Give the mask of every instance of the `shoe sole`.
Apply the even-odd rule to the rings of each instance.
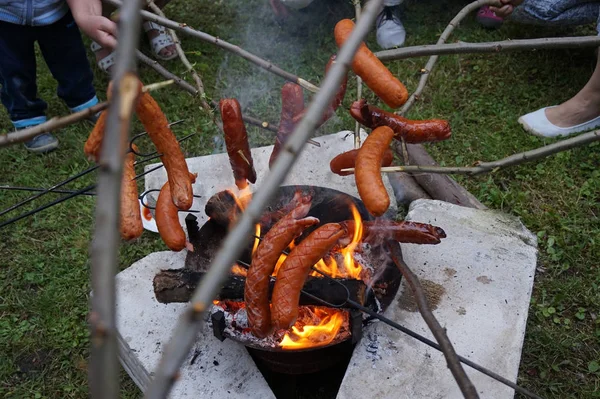
[[[600,125],[595,127],[588,128],[560,135],[552,136],[545,135],[531,128],[526,122],[519,117],[518,122],[526,132],[532,135],[537,137],[549,139],[564,138],[570,136],[587,132],[597,129]]]
[[[57,149],[58,147],[58,143],[53,143],[44,146],[32,148],[26,147],[27,150],[34,153],[47,153]]]

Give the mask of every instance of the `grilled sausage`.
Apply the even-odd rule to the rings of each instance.
[[[93,161],[98,162],[100,155],[101,147],[108,113],[107,110],[102,111],[91,132],[87,140],[84,145],[84,152],[88,159]]]
[[[383,64],[367,47],[363,42],[361,44],[352,62],[352,68],[355,73],[362,78],[365,84],[386,104],[392,108],[397,108],[404,104],[408,98],[408,93],[406,87],[396,78],[392,74]],[[354,23],[348,19],[343,19],[336,24],[334,32],[336,42],[339,48],[346,41],[354,27]]]
[[[281,104],[282,102],[281,115],[276,140],[269,161],[269,167],[271,168],[288,137],[293,131],[295,127],[294,117],[300,114],[304,108],[304,101],[302,88],[298,85],[294,83],[288,82],[283,85],[281,92]]]
[[[410,120],[367,104],[366,100],[362,99],[353,103],[350,109],[350,113],[354,119],[364,126],[373,129],[382,126],[389,126],[395,133],[394,138],[398,140],[404,138],[407,143],[415,144],[420,143],[442,141],[450,138],[451,134],[451,129],[448,121],[439,119],[423,120]]]
[[[120,227],[121,237],[127,241],[139,238],[143,232],[143,226],[141,218],[140,204],[138,198],[138,189],[136,180],[134,180],[136,174],[134,166],[135,156],[133,152],[130,152],[125,155],[121,187],[120,206]],[[137,151],[137,146],[133,145],[135,151]]]
[[[256,182],[256,175],[248,141],[247,132],[242,117],[241,108],[239,102],[235,99],[222,99],[219,104],[225,137],[225,141],[230,162],[232,168],[236,186],[241,190],[248,186],[248,180],[251,184]]]
[[[313,217],[306,217],[312,204],[308,202],[299,206],[276,223],[266,234],[254,254],[246,279],[244,295],[249,325],[254,335],[258,337],[263,338],[268,335],[271,329],[271,315],[268,296],[269,292],[269,279],[283,250],[285,250],[292,240],[298,236],[309,226],[318,224],[319,220]]]
[[[272,296],[272,314],[271,319],[275,329],[286,329],[292,326],[297,319],[300,294],[303,286],[312,266],[320,259],[344,236],[345,232],[341,225],[337,223],[329,223],[318,228],[296,246],[290,253],[279,269]]]
[[[169,249],[173,251],[180,251],[186,247],[186,236],[184,231],[179,222],[178,213],[178,209],[174,204],[172,198],[169,180],[162,187],[157,200],[155,214],[155,220],[160,236]]]
[[[390,204],[389,196],[384,185],[380,171],[383,157],[393,138],[394,133],[389,127],[379,127],[371,132],[359,150],[355,162],[355,178],[358,191],[360,196],[369,212],[374,216],[381,216],[388,208]]]
[[[329,106],[327,107],[323,116],[317,127],[319,127],[323,124],[335,113],[337,109],[341,104],[345,95],[347,88],[347,83],[348,79],[346,74],[334,98]],[[327,73],[336,60],[336,55],[332,55],[326,67],[326,73]],[[294,117],[294,124],[299,123],[301,119],[305,116],[306,110],[303,110],[301,113]]]
[[[345,176],[353,174],[351,172],[342,172],[342,169],[351,168],[355,168],[355,163],[356,157],[358,153],[358,149],[355,149],[342,153],[333,158],[330,163],[330,168],[332,172],[341,176]],[[393,152],[388,148],[385,152],[382,161],[381,166],[383,167],[390,166],[393,161]]]
[[[363,231],[361,241],[373,244],[376,243],[381,243],[386,240],[392,240],[403,243],[424,244],[439,244],[446,235],[442,228],[428,224],[409,221],[404,221],[379,220],[375,221],[367,221],[363,222]],[[340,240],[340,245],[347,245],[353,236],[355,228],[355,222],[351,220],[340,222],[346,231],[347,242]]]
[[[184,155],[176,138],[171,130],[167,119],[156,102],[149,93],[145,92],[141,96],[136,108],[137,115],[155,146],[158,153],[162,154],[161,160],[166,170],[170,187],[170,192],[172,196],[172,202],[178,209],[187,210],[192,206],[193,200],[193,193],[187,165]]]

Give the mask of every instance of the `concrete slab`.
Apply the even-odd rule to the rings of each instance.
[[[152,284],[153,278],[160,269],[184,267],[185,252],[177,253],[166,251],[150,254],[117,275],[117,321],[120,362],[139,388],[143,391],[151,380],[151,376],[162,354],[162,347],[170,339],[173,327],[187,304],[160,304],[155,299]],[[206,326],[199,332],[197,343],[188,355],[181,370],[180,378],[175,384],[172,392],[169,397],[173,399],[212,398],[246,399],[251,392],[256,398],[275,399],[275,397],[244,346],[229,340],[220,343]]]
[[[436,224],[445,230],[448,237],[437,246],[402,245],[404,259],[429,290],[438,320],[445,327],[457,353],[514,381],[517,377],[536,263],[537,249],[536,237],[515,218],[494,211],[465,208],[439,201],[419,200],[412,203],[407,220]],[[375,399],[392,398],[463,398],[441,354],[419,342],[381,323],[375,323],[367,328],[361,341],[356,347],[337,399],[371,398]],[[387,317],[433,340],[432,336],[417,310],[407,302],[405,292],[410,289],[403,285],[395,299],[386,312]],[[512,390],[480,373],[464,367],[482,398],[502,399],[515,397]]]
[[[300,155],[296,163],[282,185],[313,185],[335,189],[359,198],[358,193],[353,175],[341,177],[330,172],[329,161],[340,153],[353,149],[353,131],[342,131],[337,133],[315,138],[322,146],[318,147],[308,144]],[[204,210],[205,204],[212,195],[224,189],[229,189],[236,193],[240,192],[235,186],[232,172],[227,154],[223,153],[187,159],[188,169],[194,173],[198,173],[197,183],[193,185],[194,193],[201,198],[195,198],[192,209],[201,211],[196,214],[200,226],[207,220]],[[268,161],[274,146],[258,147],[251,150],[257,176],[257,183],[249,187],[253,193],[269,173]],[[163,167],[145,176],[145,190],[160,189],[167,179],[166,171]],[[395,215],[397,210],[394,193],[386,177],[383,178],[392,203],[388,211],[390,215]],[[185,227],[185,221],[186,212],[179,212],[181,225]],[[362,140],[368,136],[363,129],[361,133]],[[146,165],[145,170],[152,168],[159,164]],[[151,197],[155,193],[151,193],[147,196]]]

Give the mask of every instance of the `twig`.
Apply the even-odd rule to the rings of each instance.
[[[451,21],[441,35],[437,43],[439,45],[444,43],[462,20],[473,11],[479,9],[481,6],[486,5],[498,4],[500,0],[477,0],[464,7]],[[422,93],[426,85],[429,75],[437,62],[438,56],[434,54],[428,61],[424,69],[416,90],[409,98],[398,113],[398,114],[403,115],[409,110]]]
[[[360,129],[360,124],[357,120],[355,123],[354,138],[354,148],[356,149],[360,148],[361,144]],[[362,80],[360,76],[356,75],[357,89],[357,100],[360,100],[362,97]],[[355,11],[356,21],[359,19],[362,11],[360,0],[354,0]]]
[[[516,154],[510,156],[499,160],[488,162],[481,162],[472,167],[449,167],[427,166],[418,165],[385,167],[381,168],[382,173],[401,172],[408,172],[413,173],[417,172],[445,174],[454,174],[477,175],[492,172],[506,167],[518,165],[530,162],[578,147],[584,146],[600,140],[600,129],[567,139],[528,151]],[[354,168],[342,169],[342,172],[354,172]]]
[[[91,310],[89,318],[91,333],[91,356],[89,368],[89,378],[91,397],[96,399],[115,398],[119,397],[119,372],[115,306],[115,275],[117,270],[119,241],[119,201],[125,145],[138,88],[138,79],[133,73],[136,65],[135,52],[139,37],[141,0],[128,0],[120,11],[120,23],[113,80],[116,84],[110,105],[102,148],[98,184],[98,197],[96,209],[96,224],[91,249],[91,278],[93,295],[91,299]]]
[[[471,43],[463,42],[447,44],[425,45],[408,47],[397,49],[381,51],[374,54],[382,61],[387,61],[404,59],[423,56],[434,55],[464,54],[473,53],[496,53],[508,51],[554,49],[596,47],[600,46],[600,37],[596,36],[581,36],[577,37],[564,37],[511,40],[477,43]]]
[[[206,42],[214,44],[243,58],[266,70],[275,74],[287,80],[295,83],[310,91],[315,93],[319,91],[319,87],[297,76],[292,74],[265,60],[237,46],[203,32],[191,28],[186,24],[173,21],[162,17],[147,11],[142,10],[140,15],[145,19],[174,30],[194,37]],[[102,0],[106,3],[116,7],[121,7],[122,3],[120,0]]]
[[[92,116],[99,112],[108,108],[109,102],[102,102],[86,109],[63,117],[55,117],[41,124],[29,128],[6,134],[0,135],[0,148],[27,141],[43,133],[55,131],[61,128],[68,126]],[[159,89],[168,86],[174,82],[165,81],[167,82],[159,82],[142,87],[142,91],[150,91]]]
[[[465,372],[455,351],[447,335],[445,330],[439,323],[433,314],[430,308],[424,291],[417,277],[403,260],[399,243],[397,242],[388,241],[387,245],[391,252],[392,259],[400,271],[402,275],[410,287],[415,299],[417,306],[422,317],[428,326],[439,345],[446,359],[447,365],[455,379],[464,397],[468,399],[479,398],[477,391]]]
[[[204,313],[209,309],[211,302],[228,273],[229,269],[238,257],[243,249],[240,243],[252,234],[255,221],[259,218],[268,202],[284,180],[303,148],[309,136],[314,133],[327,107],[333,99],[356,51],[370,29],[377,14],[381,8],[382,0],[371,0],[366,6],[362,17],[339,52],[338,61],[334,64],[326,75],[321,89],[314,97],[305,116],[296,127],[260,188],[254,195],[249,205],[232,231],[228,234],[202,282],[196,290],[191,300],[191,306],[187,307],[178,322],[155,372],[154,378],[146,392],[146,398],[165,398],[175,380],[180,366],[186,357],[191,346],[197,338],[197,330],[204,319]]]
[[[181,46],[181,43],[176,33],[173,29],[168,29],[169,34],[171,35],[175,43],[176,50],[179,57],[181,61],[191,75],[196,84],[202,107],[209,112],[211,109],[209,105],[206,100],[206,96],[203,83],[200,77],[191,64]],[[165,18],[165,15],[159,7],[155,4],[153,0],[147,0],[147,4],[150,9],[156,14],[164,18]]]
[[[166,87],[171,85],[176,82],[172,79],[161,82],[153,83],[145,86],[142,88],[142,92],[148,92]]]

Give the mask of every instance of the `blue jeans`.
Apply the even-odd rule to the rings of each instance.
[[[30,26],[13,24],[0,21],[0,83],[2,87],[0,97],[9,114],[15,128],[22,128],[39,124],[46,120],[45,113],[47,104],[37,96],[36,71],[36,63],[34,43],[38,42],[43,57],[58,85],[57,93],[74,113],[94,105],[98,102],[93,84],[93,76],[79,30],[70,12],[54,24],[42,26]]]
[[[597,31],[600,32],[600,22],[599,18],[600,10],[600,1],[588,0],[525,0],[521,6],[515,8],[514,12],[509,18],[516,22],[543,25],[555,25],[559,26],[576,25],[580,25],[597,22]]]

